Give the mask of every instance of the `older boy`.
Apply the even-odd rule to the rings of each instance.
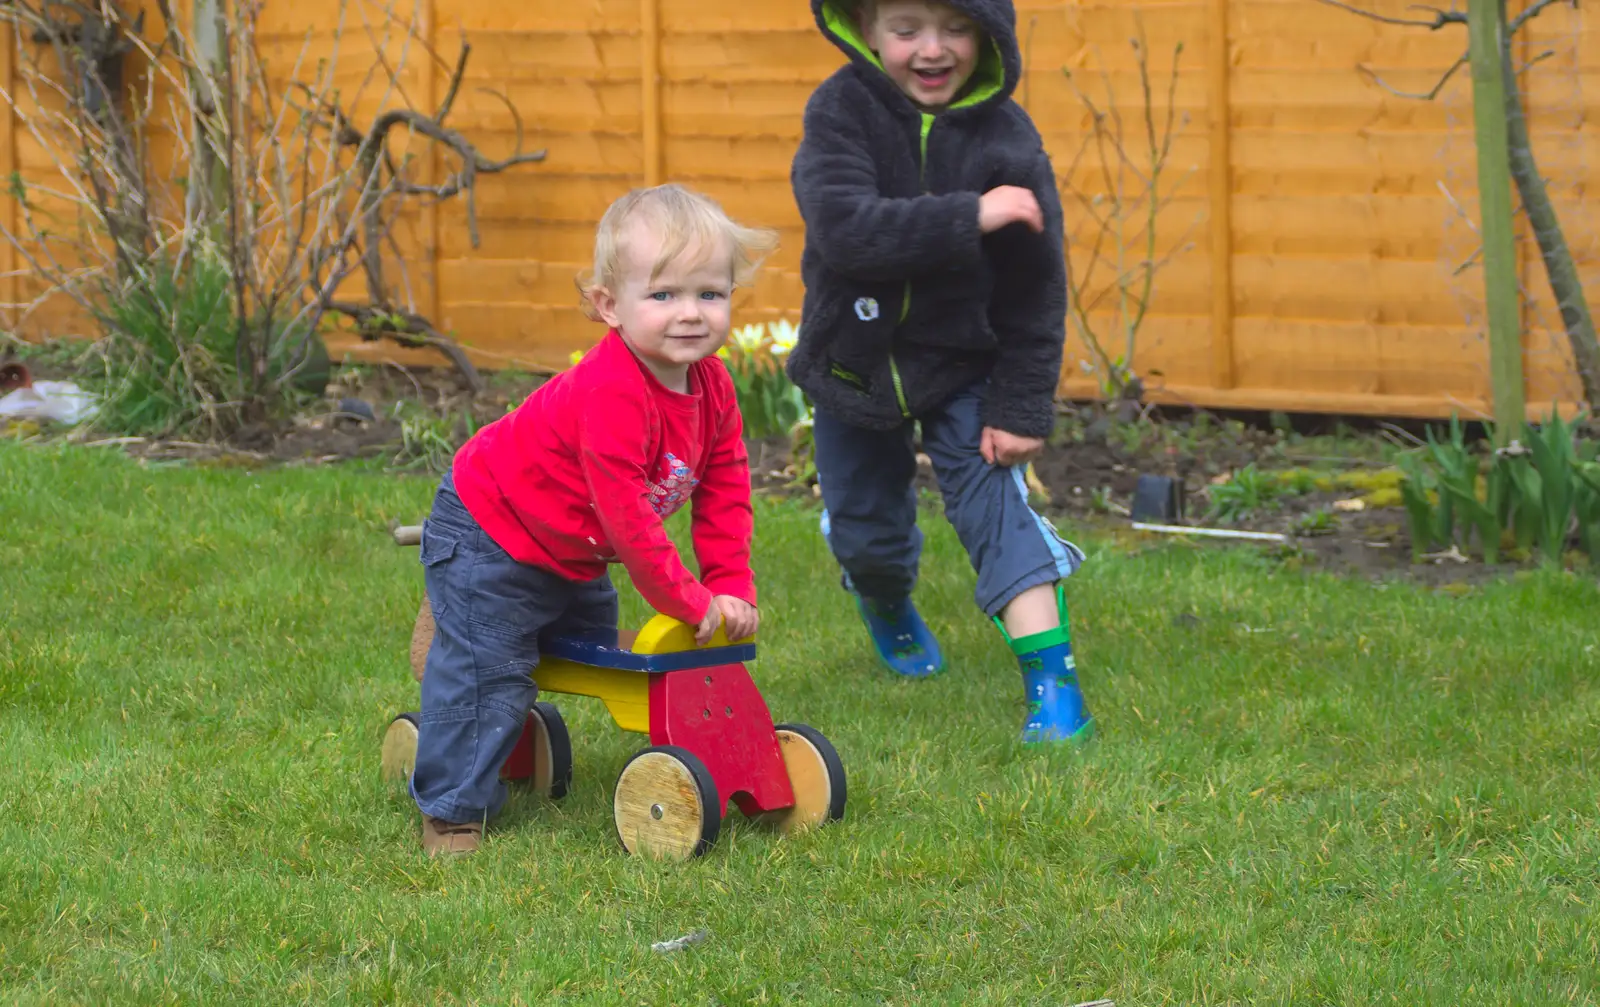
[[[1079,691],[1059,587],[1084,557],[1028,506],[1022,466],[1039,454],[1051,429],[1064,340],[1066,300],[1061,213],[1053,170],[1031,119],[1010,97],[1022,74],[1010,0],[867,0],[812,0],[818,26],[852,61],[819,86],[808,104],[791,180],[806,227],[804,327],[787,369],[816,405],[816,460],[825,508],[823,529],[883,662],[900,674],[916,677],[937,673],[944,663],[935,638],[910,601],[921,551],[914,494],[913,424],[918,422],[951,520],[977,571],[976,602],[1005,632],[1022,668],[1030,709],[1025,741],[1085,740],[1094,728]]]

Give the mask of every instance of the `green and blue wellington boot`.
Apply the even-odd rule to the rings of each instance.
[[[995,620],[1019,661],[1029,705],[1029,714],[1022,733],[1024,744],[1041,744],[1063,742],[1082,744],[1093,736],[1095,724],[1080,689],[1070,638],[1070,631],[1063,587],[1058,584],[1058,604],[1062,624],[1058,628],[1012,640],[999,619]]]

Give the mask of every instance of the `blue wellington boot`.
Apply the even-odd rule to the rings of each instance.
[[[1030,712],[1022,733],[1024,744],[1042,744],[1065,741],[1075,745],[1087,742],[1094,734],[1095,722],[1088,710],[1078,682],[1075,659],[1072,652],[1063,590],[1058,587],[1058,600],[1061,612],[1061,627],[1015,640],[1006,637],[1021,667]]]
[[[933,634],[908,598],[893,604],[858,597],[858,606],[879,657],[890,670],[902,676],[913,678],[929,677],[943,671],[944,663],[940,648]]]

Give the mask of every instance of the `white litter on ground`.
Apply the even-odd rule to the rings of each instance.
[[[34,381],[31,386],[15,389],[0,398],[0,419],[35,420],[49,420],[67,425],[74,425],[94,415],[98,408],[94,394],[84,390],[74,382]]]
[[[709,930],[701,929],[681,937],[671,940],[654,943],[650,946],[652,950],[659,953],[667,953],[679,951],[691,945],[705,940],[709,935]]]

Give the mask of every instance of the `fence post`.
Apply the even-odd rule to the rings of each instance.
[[[660,21],[659,0],[641,0],[640,7],[641,29],[641,46],[642,126],[644,157],[644,181],[646,186],[656,186],[662,182],[662,135],[660,81]]]
[[[1229,6],[1228,0],[1208,0],[1208,115],[1210,158],[1209,167],[1209,210],[1211,241],[1212,308],[1211,313],[1212,381],[1216,389],[1231,389],[1235,384],[1233,341],[1234,304],[1233,298],[1231,210],[1232,196],[1230,140],[1231,136]]]

